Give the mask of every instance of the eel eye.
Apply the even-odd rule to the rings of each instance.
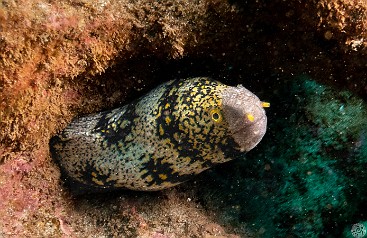
[[[222,121],[222,117],[221,113],[219,109],[212,109],[211,112],[211,116],[214,121],[218,123],[220,123]]]

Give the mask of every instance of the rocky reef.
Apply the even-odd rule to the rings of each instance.
[[[367,155],[366,129],[367,63],[366,51],[367,5],[363,0],[239,1],[206,0],[202,1],[90,1],[54,2],[38,0],[0,2],[0,232],[0,236],[77,237],[82,234],[86,236],[167,237],[243,237],[285,235],[292,237],[347,234],[354,223],[365,221],[365,166]],[[75,196],[63,186],[58,168],[49,156],[48,142],[50,137],[63,128],[76,116],[122,105],[162,82],[175,78],[189,76],[210,76],[231,85],[242,84],[273,104],[268,113],[270,126],[264,141],[244,159],[217,168],[202,175],[197,179],[174,189],[150,194],[125,191],[101,195],[96,194]],[[213,178],[209,185],[201,181]],[[234,175],[228,167],[236,167]]]

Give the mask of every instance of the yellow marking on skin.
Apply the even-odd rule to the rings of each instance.
[[[102,186],[105,184],[103,182],[95,178],[92,178],[92,181],[98,185]]]
[[[251,122],[253,122],[255,119],[253,115],[249,113],[246,115],[248,120]]]
[[[209,99],[203,103],[202,107],[206,108],[215,107],[217,105],[219,105],[219,102],[215,99],[211,97]]]
[[[117,123],[112,123],[112,125],[111,125],[114,130],[116,130],[117,125],[115,124]]]
[[[123,144],[120,140],[118,143],[118,147],[121,148],[123,147]]]
[[[116,149],[116,145],[115,144],[111,144],[110,147],[111,150],[115,150]]]
[[[162,137],[164,134],[164,130],[161,124],[159,126],[159,132]]]
[[[147,182],[151,182],[153,179],[151,175],[149,175],[145,178]]]
[[[261,106],[264,108],[266,108],[270,107],[270,103],[268,102],[261,102]]]
[[[210,131],[208,127],[204,127],[203,132],[203,134],[208,135]]]
[[[198,94],[194,97],[194,102],[200,102],[201,98],[201,96],[202,95]]]
[[[166,116],[165,121],[167,125],[169,125],[171,121],[171,118],[168,116]]]
[[[115,180],[113,177],[108,177],[106,180],[106,182],[109,182]]]
[[[173,134],[174,139],[178,142],[180,139],[179,134],[177,132]]]
[[[171,142],[170,138],[167,138],[163,140],[163,144],[167,144],[168,145],[173,146]]]
[[[199,134],[196,135],[197,139],[204,141],[205,139],[205,137],[203,135]]]
[[[121,123],[119,120],[120,128],[123,129],[127,126],[129,122],[127,120],[123,120]]]
[[[195,127],[193,128],[195,135],[196,133],[198,137],[199,135],[202,130],[202,128],[200,127]]]
[[[172,172],[172,174],[178,173],[179,172],[178,169],[177,165],[175,166],[171,166]]]
[[[102,146],[105,148],[109,147],[108,146],[107,141],[103,141]]]
[[[191,163],[191,158],[189,157],[185,157],[183,160],[184,162],[188,164]]]
[[[162,107],[160,107],[159,106],[158,111],[156,118],[158,118],[162,115],[161,114]]]
[[[167,179],[167,175],[165,174],[160,174],[158,175],[161,180],[166,180]]]
[[[181,131],[184,131],[184,128],[180,122],[179,127],[180,132]]]
[[[132,135],[130,134],[129,134],[125,137],[125,141],[132,141],[134,139]]]
[[[165,109],[168,109],[170,106],[170,104],[168,103],[165,105]]]

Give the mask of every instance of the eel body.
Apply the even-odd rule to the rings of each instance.
[[[208,78],[193,78],[184,80],[173,80],[159,86],[146,95],[121,108],[76,118],[59,134],[50,139],[50,149],[52,156],[60,166],[64,175],[70,179],[86,187],[107,189],[124,188],[133,190],[152,191],[168,188],[190,179],[195,175],[219,163],[225,162],[240,156],[255,147],[265,134],[267,121],[264,109],[268,104],[262,102],[252,93],[241,85],[236,87],[228,86]]]

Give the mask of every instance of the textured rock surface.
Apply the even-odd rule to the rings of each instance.
[[[240,1],[163,1],[61,1],[57,2],[26,0],[22,1],[4,1],[0,3],[0,204],[0,232],[10,235],[56,236],[85,234],[134,236],[143,229],[146,234],[163,237],[201,236],[206,229],[215,230],[211,224],[219,221],[210,219],[205,215],[199,217],[191,216],[190,209],[181,210],[189,215],[184,222],[168,220],[172,226],[159,222],[166,214],[159,213],[162,204],[145,194],[138,196],[157,205],[156,210],[145,213],[145,202],[135,202],[139,216],[132,215],[117,200],[105,198],[108,204],[116,204],[97,209],[99,203],[81,197],[81,210],[74,209],[71,195],[60,185],[58,169],[50,159],[48,152],[48,141],[51,135],[62,128],[76,115],[116,106],[135,97],[155,84],[177,77],[202,75],[219,77],[232,84],[243,83],[262,97],[278,92],[277,83],[269,84],[269,80],[283,82],[291,75],[310,74],[320,82],[348,89],[365,97],[367,93],[366,69],[366,2],[353,0],[287,1],[255,1],[251,3]],[[165,192],[160,194],[165,202],[174,204],[166,210],[177,209],[187,200],[184,196],[190,189],[181,188],[168,197]],[[121,228],[113,225],[127,223],[136,224],[144,213],[149,224],[134,230],[133,225]],[[241,228],[226,227],[227,233],[246,234],[241,223]],[[122,194],[123,199],[128,199],[127,205],[137,198]],[[199,234],[189,230],[197,224]],[[93,219],[91,215],[97,213],[98,219]]]

